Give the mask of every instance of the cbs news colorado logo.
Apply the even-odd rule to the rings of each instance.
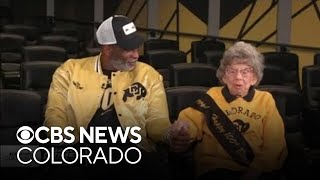
[[[138,132],[142,129],[136,126],[132,127],[128,127],[123,130],[121,127],[117,127],[115,130],[110,127],[91,127],[89,132],[84,128],[80,127],[79,146],[75,147],[71,146],[76,143],[74,133],[73,135],[74,128],[70,126],[63,129],[59,127],[53,127],[49,128],[44,126],[38,128],[34,131],[30,126],[22,126],[17,130],[16,135],[18,141],[25,146],[20,148],[17,153],[17,160],[22,164],[28,164],[36,162],[38,164],[73,164],[77,163],[82,164],[95,164],[98,160],[106,164],[117,164],[125,160],[128,164],[137,164],[141,159],[142,155],[140,149],[135,146],[133,146],[123,149],[111,145],[116,143],[125,144],[129,140],[131,144],[138,144],[141,140],[141,136]],[[44,147],[40,146],[34,149],[27,146],[34,143],[42,145],[43,143]],[[27,153],[32,154],[29,159],[21,158],[22,155]],[[127,153],[136,153],[135,159],[130,159]],[[98,145],[98,147],[93,150],[88,145],[88,143]],[[49,134],[50,138],[49,138],[42,133]],[[84,147],[80,145],[84,143]],[[109,152],[106,156],[105,152]],[[105,137],[111,137],[108,139]],[[116,156],[112,155],[116,153]]]

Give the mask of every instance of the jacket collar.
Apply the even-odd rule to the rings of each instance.
[[[230,103],[236,99],[238,97],[233,95],[232,95],[228,89],[227,86],[224,86],[221,91],[222,91],[222,94],[227,102]],[[251,86],[249,90],[247,95],[242,98],[248,102],[252,101],[253,98],[255,94],[255,91],[253,86]]]
[[[103,74],[101,67],[101,64],[100,59],[101,53],[97,56],[96,57],[94,68],[95,72],[100,73],[98,74]]]

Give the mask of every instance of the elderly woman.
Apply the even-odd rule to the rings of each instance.
[[[216,74],[223,86],[219,87],[213,87],[208,91],[204,97],[199,99],[193,107],[189,107],[181,111],[177,121],[171,126],[171,133],[180,134],[179,138],[175,139],[171,142],[174,151],[178,152],[184,150],[192,141],[194,144],[194,156],[196,172],[198,179],[222,179],[226,178],[235,179],[254,179],[271,174],[280,169],[287,155],[287,150],[285,138],[285,133],[283,121],[278,111],[272,95],[268,92],[255,89],[263,77],[264,64],[263,56],[252,45],[242,42],[237,42],[225,52]]]

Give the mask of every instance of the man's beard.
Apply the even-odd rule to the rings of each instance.
[[[131,66],[128,62],[118,59],[112,58],[111,61],[112,66],[117,70],[122,71],[129,71],[133,69],[134,67],[135,66]]]

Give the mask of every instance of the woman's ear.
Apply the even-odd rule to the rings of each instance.
[[[258,79],[256,76],[254,76],[251,81],[251,85],[253,86],[257,83]]]
[[[225,85],[226,83],[226,76],[224,74],[222,77],[222,81]]]

